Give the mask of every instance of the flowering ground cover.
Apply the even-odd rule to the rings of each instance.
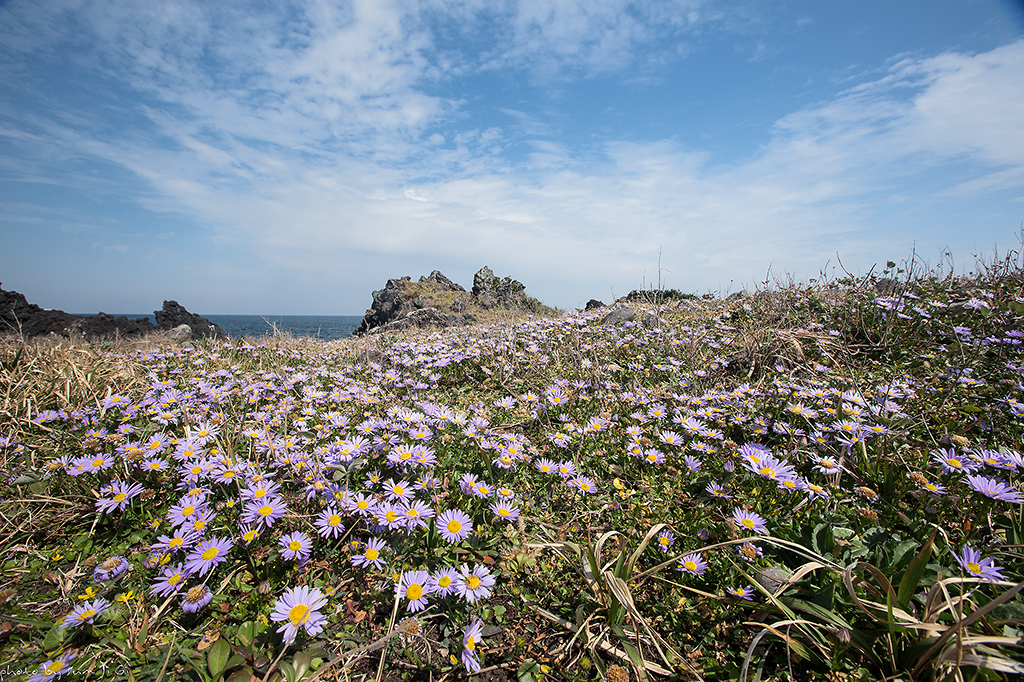
[[[3,589],[0,610],[3,679],[261,680],[478,679],[926,679],[948,675],[1000,680],[1024,671],[1018,646],[1024,627],[1022,448],[1024,273],[1012,258],[959,278],[890,267],[890,276],[793,286],[741,300],[694,299],[647,306],[662,324],[600,325],[600,313],[580,313],[441,332],[327,343],[283,337],[231,342],[122,344],[8,343],[0,355]]]

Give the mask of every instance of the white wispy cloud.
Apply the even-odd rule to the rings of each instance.
[[[55,93],[39,93],[31,110],[0,104],[0,138],[23,152],[2,161],[0,172],[23,182],[104,183],[70,171],[47,175],[47,166],[86,159],[125,169],[146,182],[134,199],[153,211],[189,215],[218,241],[238,248],[275,268],[309,277],[335,277],[341,261],[362,285],[348,309],[364,307],[368,289],[392,274],[391,262],[428,271],[446,262],[463,283],[483,263],[525,281],[541,299],[568,306],[654,278],[659,248],[671,272],[668,285],[690,290],[754,284],[770,265],[811,277],[837,251],[852,258],[905,251],[912,237],[890,224],[871,232],[879,201],[907,191],[952,195],[1021,187],[1024,182],[1024,41],[981,54],[956,53],[899,58],[878,75],[776,121],[769,142],[740,163],[720,166],[709,153],[669,140],[606,140],[583,156],[554,138],[544,121],[516,109],[504,109],[508,123],[483,129],[465,123],[472,104],[438,94],[446,82],[476,73],[507,69],[531,72],[539,82],[614,73],[630,78],[639,62],[684,56],[677,47],[714,25],[754,20],[704,2],[653,3],[520,0],[516,2],[293,1],[276,13],[251,16],[245,4],[176,2],[142,4],[100,0],[68,0],[45,9],[17,1],[0,10],[0,22],[20,27],[7,46],[1,73],[28,88],[33,78],[19,62],[59,47],[72,53],[78,69],[100,75],[109,93],[81,97],[92,107],[103,101],[125,125],[113,130],[103,108],[82,110]],[[465,29],[497,17],[498,47],[459,53],[436,26],[455,21]],[[916,175],[966,162],[960,180],[924,190],[906,188]],[[656,35],[672,57],[644,52]],[[505,153],[515,143],[530,148],[522,158]],[[252,273],[239,265],[225,271]]]

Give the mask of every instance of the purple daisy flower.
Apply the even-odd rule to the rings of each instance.
[[[483,622],[478,618],[474,618],[464,632],[463,637],[463,647],[461,659],[468,673],[472,674],[478,672],[481,668],[480,662],[476,652],[476,648],[482,637]]]
[[[192,532],[182,528],[178,528],[174,530],[170,536],[164,535],[159,536],[157,542],[151,546],[151,551],[159,553],[169,552],[173,553],[179,550],[186,549],[199,539],[199,536]]]
[[[406,611],[415,612],[427,607],[427,596],[430,592],[431,575],[424,570],[404,571],[396,588],[396,596],[403,597],[409,600]]]
[[[737,551],[743,561],[750,563],[763,556],[763,552],[761,548],[754,545],[750,542],[737,546]]]
[[[307,635],[312,636],[321,632],[326,618],[319,610],[327,604],[327,597],[317,588],[310,589],[302,585],[288,590],[275,602],[270,619],[275,622],[284,622],[277,632],[284,634],[284,643],[289,646],[294,640],[300,628],[305,629]]]
[[[438,517],[437,524],[438,531],[445,540],[450,543],[456,543],[466,539],[473,530],[473,525],[469,516],[461,510],[456,508],[447,511],[443,513]]]
[[[213,594],[205,584],[201,584],[193,587],[188,590],[183,597],[181,603],[182,610],[186,613],[195,613],[200,609],[206,605],[212,600]]]
[[[963,458],[957,455],[952,447],[948,449],[941,449],[931,452],[932,460],[941,465],[942,473],[946,474],[955,473],[963,473],[974,470],[980,466],[970,458]]]
[[[675,537],[672,531],[667,528],[658,534],[657,540],[659,549],[664,553],[668,553],[669,549],[674,543]]]
[[[541,458],[536,461],[534,465],[536,469],[542,473],[554,473],[558,467],[552,460],[545,458]]]
[[[74,671],[74,667],[68,664],[79,655],[74,652],[67,652],[57,658],[46,661],[39,666],[38,672],[25,680],[25,682],[48,682],[61,676]],[[29,670],[19,670],[18,673],[27,673]]]
[[[589,477],[583,476],[578,476],[566,482],[569,486],[577,489],[586,494],[592,494],[597,492],[597,489],[593,481]]]
[[[701,575],[707,571],[707,564],[699,553],[692,553],[680,558],[677,570],[693,575]]]
[[[520,515],[520,510],[513,504],[503,501],[496,501],[489,507],[495,515],[505,521],[510,522],[516,520]]]
[[[974,549],[969,546],[964,546],[959,554],[954,555],[963,572],[969,576],[991,582],[995,582],[1004,579],[1002,573],[1003,567],[996,566],[992,558],[982,558],[980,551]]]
[[[1018,504],[1024,502],[1024,496],[1010,484],[994,478],[989,478],[979,475],[972,475],[968,474],[966,478],[971,487],[976,491],[986,496],[999,501],[1003,501]]]
[[[728,499],[732,498],[731,493],[717,482],[711,482],[706,487],[706,491],[713,497]]]
[[[212,568],[226,560],[228,552],[232,549],[233,544],[229,538],[213,537],[199,542],[186,558],[185,569],[189,574],[203,576]]]
[[[306,533],[300,532],[294,532],[290,534],[282,536],[279,542],[281,546],[278,551],[285,560],[296,560],[303,563],[309,556],[312,546],[312,542],[310,538]]]
[[[753,599],[754,590],[752,586],[748,585],[746,586],[738,586],[727,589],[727,594],[750,601],[754,600]]]
[[[764,518],[753,512],[747,512],[738,506],[734,511],[732,519],[736,526],[741,529],[750,531],[759,534],[767,534],[766,522]]]
[[[458,574],[453,568],[447,567],[442,567],[432,574],[430,582],[431,592],[440,598],[453,594],[457,592],[457,584]]]
[[[150,592],[155,595],[166,598],[177,592],[181,587],[187,575],[181,563],[175,565],[162,568],[162,575],[151,585]]]
[[[103,598],[90,601],[86,601],[82,604],[74,608],[62,621],[60,625],[61,629],[70,629],[78,626],[84,623],[92,624],[95,617],[105,612],[111,605]]]
[[[463,565],[460,569],[460,574],[456,583],[456,589],[459,595],[463,597],[470,603],[491,596],[490,588],[494,586],[495,579],[484,565],[475,565],[471,572],[467,565]]]
[[[427,528],[427,520],[435,516],[435,512],[425,504],[418,500],[413,500],[400,506],[400,509],[408,529],[411,530],[417,527]]]
[[[114,480],[109,487],[108,491],[109,497],[97,499],[96,506],[98,510],[105,513],[109,513],[115,510],[122,511],[127,507],[133,497],[138,495],[145,489],[143,485],[136,483],[137,484],[128,485],[119,480]]]
[[[206,497],[187,495],[176,504],[169,509],[167,516],[173,526],[178,527],[193,519],[207,509]]]
[[[95,567],[94,572],[94,580],[101,583],[114,578],[126,572],[129,568],[129,564],[124,556],[112,556]]]
[[[57,658],[40,664],[39,672],[27,679],[26,682],[47,682],[60,676],[72,671],[73,667],[68,664],[79,655],[73,652],[68,652]]]
[[[376,538],[371,538],[366,544],[366,548],[362,555],[353,555],[351,561],[354,566],[361,566],[372,565],[381,571],[386,565],[381,556],[382,551],[386,545],[383,540]]]
[[[339,514],[335,507],[332,506],[322,511],[316,523],[319,535],[324,538],[332,538],[336,539],[342,534],[345,529],[342,518]]]
[[[287,511],[287,506],[283,501],[276,497],[273,498],[263,498],[258,501],[250,501],[246,503],[245,509],[241,517],[241,522],[249,524],[255,523],[264,525],[268,529],[279,519],[284,516]]]

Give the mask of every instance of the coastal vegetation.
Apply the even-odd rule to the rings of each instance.
[[[92,344],[64,339],[8,340],[0,347],[0,546],[2,679],[247,680],[593,680],[845,680],[1004,679],[1023,672],[1019,644],[1024,631],[1024,522],[1022,478],[1024,268],[1016,251],[960,275],[909,261],[867,276],[778,286],[744,297],[636,296],[637,322],[600,324],[608,309],[546,317],[517,313],[487,325],[396,332],[328,342],[277,335],[260,339],[175,341],[166,336]]]

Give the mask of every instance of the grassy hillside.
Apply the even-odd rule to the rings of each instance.
[[[880,277],[796,286],[731,301],[679,298],[636,305],[661,317],[661,327],[601,326],[599,313],[521,319],[457,330],[325,343],[279,336],[243,342],[180,345],[157,337],[131,346],[8,341],[0,350],[0,456],[2,463],[2,663],[8,671],[81,679],[175,680],[456,679],[475,671],[479,679],[922,679],[954,673],[996,680],[1020,671],[1018,641],[1024,631],[1022,473],[1024,272],[1014,254],[960,278],[891,267]]]

